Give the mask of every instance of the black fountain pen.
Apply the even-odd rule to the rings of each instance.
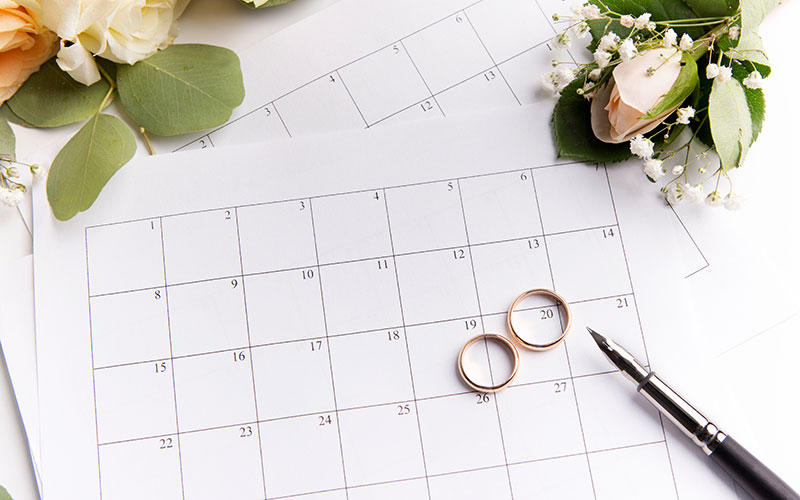
[[[732,438],[724,433],[658,377],[654,372],[649,370],[639,362],[626,350],[612,340],[592,330],[587,328],[604,355],[630,380],[637,385],[637,391],[649,401],[700,447],[748,493],[756,500],[800,500],[800,496],[773,472]]]

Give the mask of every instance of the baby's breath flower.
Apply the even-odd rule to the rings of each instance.
[[[705,202],[707,206],[714,207],[719,207],[722,203],[722,197],[717,191],[713,191],[706,197]]]
[[[554,43],[557,48],[565,49],[569,47],[572,41],[571,37],[565,32],[562,32],[555,36],[553,40]]]
[[[675,46],[677,42],[677,33],[671,28],[666,31],[665,35],[664,33],[663,46],[666,48],[671,48]]]
[[[719,74],[715,77],[718,82],[723,83],[730,81],[732,74],[732,68],[727,66],[719,66]]]
[[[557,89],[555,73],[553,72],[549,72],[541,75],[540,83],[542,88],[546,91],[556,97],[559,93],[559,90]]]
[[[18,205],[23,200],[24,194],[22,190],[18,189],[11,189],[0,187],[0,203],[2,203],[9,207],[14,207]]]
[[[595,63],[597,64],[600,69],[602,69],[608,66],[612,58],[612,54],[608,52],[602,50],[598,50],[593,53]]]
[[[703,193],[703,188],[702,184],[697,184],[693,185],[687,184],[683,186],[683,197],[687,202],[692,203],[697,203],[703,201],[705,197]]]
[[[679,47],[682,51],[687,51],[692,49],[693,47],[693,40],[688,34],[684,33],[681,38],[680,40]]]
[[[619,53],[622,61],[628,61],[634,57],[637,53],[637,50],[634,44],[632,39],[628,38],[622,43],[619,48]]]
[[[575,70],[565,65],[560,65],[555,71],[556,76],[559,83],[565,86],[574,79],[575,75]]]
[[[603,36],[600,40],[598,44],[597,50],[602,51],[608,51],[616,49],[620,40],[619,36],[612,31]]]
[[[630,28],[634,26],[635,20],[633,16],[629,15],[623,15],[620,19],[620,23],[623,27]]]
[[[652,158],[654,151],[652,141],[640,134],[630,140],[630,149],[631,153],[643,159]]]
[[[711,63],[706,66],[706,78],[708,79],[712,79],[717,77],[720,73],[720,68],[717,64],[713,63]]]
[[[10,166],[6,168],[6,176],[9,178],[18,178],[20,174],[19,170],[14,166]]]
[[[740,28],[737,26],[732,26],[729,30],[728,36],[729,35],[729,40],[736,40],[739,38],[740,32]]]
[[[743,80],[743,84],[748,88],[753,89],[758,89],[762,88],[763,79],[761,75],[758,71],[753,71]]]
[[[652,158],[648,158],[644,160],[644,165],[643,169],[645,174],[651,179],[655,181],[664,175],[663,165],[663,161],[658,159]]]
[[[648,27],[650,23],[650,19],[651,15],[650,13],[644,13],[636,18],[634,24],[636,29],[644,29]]]
[[[740,196],[733,193],[729,193],[724,199],[724,207],[729,210],[738,210],[742,208],[744,201]]]
[[[667,202],[671,205],[678,205],[682,200],[682,191],[680,182],[675,184],[671,184],[665,191],[665,195]]]
[[[672,174],[678,176],[683,174],[685,170],[685,166],[678,164],[680,165],[677,165],[673,166],[672,171],[671,169]]]
[[[683,108],[679,108],[677,111],[677,124],[689,124],[691,118],[695,117],[695,110],[692,106],[688,106]]]
[[[600,19],[603,17],[599,7],[593,4],[585,4],[581,9],[581,15],[584,20]]]
[[[31,173],[34,180],[39,180],[45,178],[48,170],[37,164],[31,164],[29,167]]]
[[[590,35],[590,28],[587,22],[581,22],[571,28],[572,35],[577,39],[583,39]]]
[[[593,81],[595,82],[599,80],[602,75],[602,70],[598,68],[596,68],[589,72],[588,76],[589,80]]]

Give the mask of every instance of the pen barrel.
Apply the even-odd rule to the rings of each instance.
[[[767,467],[731,437],[727,436],[710,456],[728,474],[751,496],[756,500],[800,500],[800,495]]]
[[[708,454],[711,454],[726,435],[721,431],[702,414],[655,374],[655,372],[650,372],[637,387],[637,391],[647,399],[663,414]]]

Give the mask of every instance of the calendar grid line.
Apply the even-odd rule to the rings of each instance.
[[[588,455],[588,449],[577,394],[574,381],[574,376],[566,342],[564,342],[564,350],[568,368],[570,381],[575,402],[578,419],[584,451],[586,454],[586,461],[587,465],[594,498],[597,499],[597,492],[595,487],[593,474],[591,468],[591,464]],[[535,178],[533,171],[530,171],[531,185],[533,189],[533,195],[536,202],[537,210],[542,228],[544,231],[544,224],[541,212]],[[555,279],[549,252],[546,235],[543,238],[543,244],[547,258],[548,267],[553,288],[556,291]],[[556,309],[558,316],[560,327],[564,328],[561,312],[561,308],[557,307]]]
[[[406,47],[402,38],[399,42],[412,64],[418,75],[422,81],[429,93],[431,99],[433,99],[436,105],[443,117],[447,117],[446,116],[443,109],[437,100],[435,95],[419,69],[416,63],[411,56]],[[424,107],[423,103],[423,108],[426,112],[428,109]],[[421,101],[425,103],[425,100]]]
[[[522,104],[512,87],[511,87],[502,71],[492,55],[488,49],[484,41],[475,27],[465,9],[463,12],[464,16],[484,49],[497,70],[505,83],[508,89],[510,90],[518,105],[522,105]]]
[[[281,122],[281,123],[289,138],[292,138],[292,135],[287,126],[278,108],[276,103],[273,101],[269,103],[268,102],[267,106],[271,104]],[[260,108],[258,108],[252,112],[258,111],[256,110]]]
[[[405,316],[402,295],[399,283],[399,277],[395,255],[394,240],[391,228],[391,223],[388,206],[388,201],[385,188],[383,192],[384,208],[386,213],[387,227],[389,235],[390,247],[393,255],[392,259],[395,277],[401,320],[403,324],[403,333],[405,345],[413,399],[415,410],[415,416],[417,423],[421,454],[428,498],[430,500],[431,496],[430,485],[428,477],[429,473],[426,459],[418,406],[416,389],[411,361],[411,356],[408,341],[408,337],[405,325]]]
[[[169,311],[169,293],[166,287],[167,279],[166,260],[166,256],[163,232],[163,219],[159,217],[159,228],[161,244],[161,248],[163,272],[165,286],[164,289],[164,295],[165,307],[167,315],[167,329],[169,341],[169,351],[170,371],[172,379],[173,398],[175,414],[175,431],[178,456],[179,472],[182,499],[186,497],[185,496],[182,457],[180,439],[180,426],[178,414],[177,389],[176,390],[175,374],[173,356],[173,346],[171,322]]]
[[[246,285],[243,274],[243,264],[239,223],[238,210],[234,207],[234,221],[236,225],[236,232],[237,244],[240,268],[242,272],[242,287],[243,307],[248,345],[247,347],[251,374],[251,379],[253,386],[253,398],[256,421],[260,420],[259,416],[258,399],[256,388],[255,371],[253,360],[252,345],[250,327],[250,322],[248,312],[246,290]],[[259,447],[259,454],[263,493],[265,498],[267,497],[266,484],[266,477],[264,471],[264,464],[261,431],[260,426],[256,425],[256,430]]]
[[[335,382],[330,344],[328,325],[321,275],[321,270],[319,266],[319,252],[316,234],[316,227],[313,212],[313,200],[309,198],[309,207],[314,245],[314,249],[317,262],[317,270],[320,275],[319,284],[320,296],[326,340],[326,344],[331,382],[332,395],[334,406],[334,413],[336,417],[336,422],[341,464],[341,468],[345,494],[346,498],[349,499],[349,494],[347,488],[347,476],[345,464],[343,442],[342,438]]]
[[[91,299],[89,297],[87,304],[89,332],[92,375],[92,391],[95,427],[95,441],[98,445],[97,461],[98,473],[98,490],[102,499],[102,471],[100,459],[99,446],[100,441],[99,434],[99,423],[97,406],[96,371],[94,351],[95,350],[92,323],[91,319],[92,317]],[[86,274],[87,292],[89,289],[89,256],[87,230],[88,229],[84,228],[84,244],[85,252]]]
[[[358,104],[352,94],[345,81],[342,77],[338,69],[335,72],[339,80],[342,84],[349,97],[359,114],[366,127],[368,127],[368,123],[363,113],[359,107]]]
[[[477,277],[474,266],[474,260],[470,244],[469,231],[466,214],[464,207],[462,190],[460,181],[457,179],[456,184],[458,190],[461,212],[470,260],[470,265],[473,281],[482,331],[486,333],[484,318],[483,316]],[[514,500],[513,486],[508,465],[508,458],[503,429],[497,398],[496,396],[492,398],[494,403],[503,454],[503,459],[506,466],[506,472],[511,500]],[[491,383],[495,385],[493,374],[491,359],[488,348],[488,342],[484,338],[484,346],[486,350],[486,355]]]

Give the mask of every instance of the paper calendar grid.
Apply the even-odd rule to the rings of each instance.
[[[576,498],[614,498],[613,478],[623,474],[615,464],[624,455],[634,454],[652,483],[673,498],[674,486],[663,430],[656,419],[626,417],[625,407],[637,405],[580,331],[573,332],[562,346],[546,353],[522,353],[522,371],[511,388],[489,397],[468,391],[456,376],[455,359],[460,344],[482,330],[503,332],[505,308],[520,290],[552,286],[570,300],[579,330],[590,315],[594,326],[608,324],[624,344],[647,359],[606,170],[569,164],[180,214],[88,227],[85,231],[101,495],[105,498],[159,498],[305,498],[310,499],[425,498],[526,498],[549,491]],[[589,191],[608,191],[577,210],[569,210]],[[542,314],[540,321],[558,329],[558,315]]]
[[[345,129],[367,128],[380,124],[414,120],[433,115],[439,116],[472,110],[549,101],[552,97],[537,89],[538,76],[548,70],[551,60],[555,55],[548,43],[555,33],[550,10],[564,10],[562,3],[519,0],[478,0],[399,39],[327,72],[315,80],[303,83],[282,95],[270,97],[268,102],[248,111],[202,137],[173,150],[197,149],[228,144],[235,144]]]

